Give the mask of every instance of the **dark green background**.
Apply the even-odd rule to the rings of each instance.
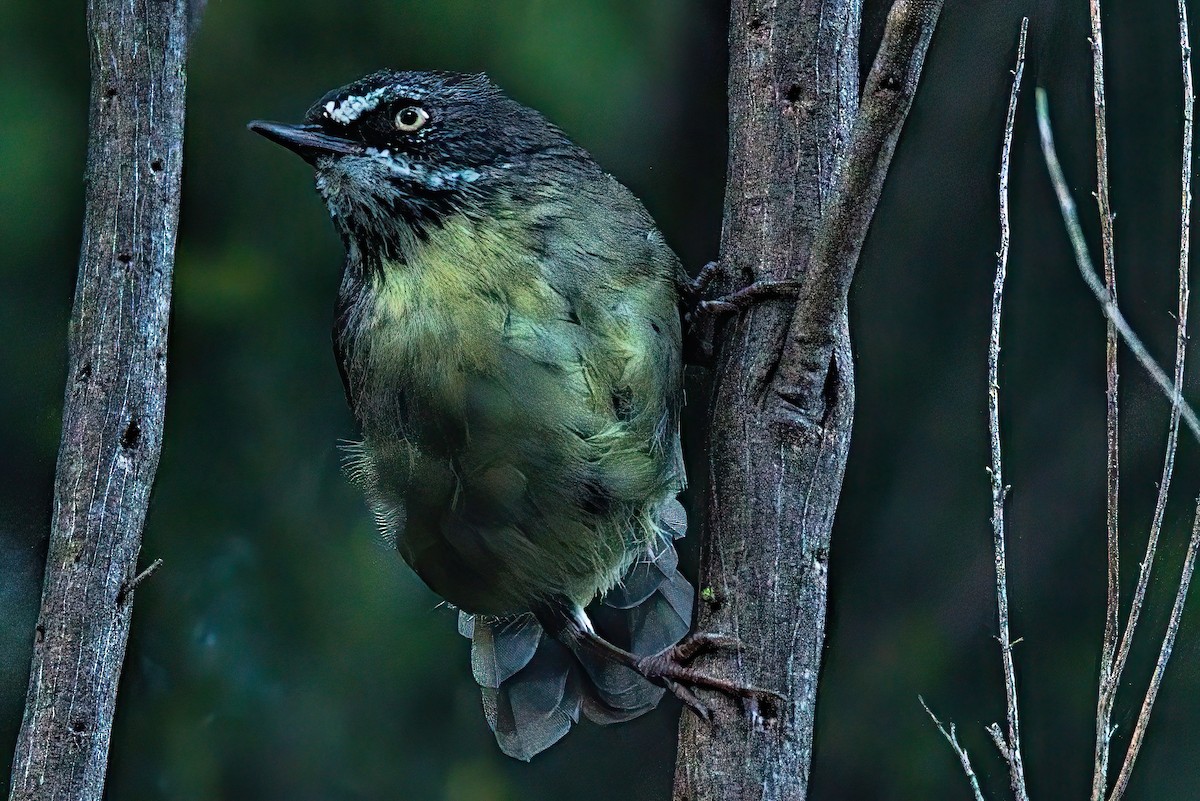
[[[251,117],[294,120],[324,91],[380,66],[484,70],[519,99],[542,110],[641,195],[684,260],[695,267],[716,255],[724,174],[724,4],[710,0],[429,0],[349,2],[211,0],[191,58],[185,186],[172,333],[166,442],[142,559],[164,558],[164,568],[140,590],[114,735],[109,797],[127,799],[666,799],[670,788],[676,705],[610,730],[583,725],[530,766],[500,756],[484,723],[455,619],[374,536],[364,505],[339,473],[336,441],[355,436],[329,351],[329,324],[341,252],[304,164],[243,130]],[[995,172],[1019,15],[1032,14],[1028,89],[1040,81],[1051,90],[1061,153],[1095,243],[1087,3],[949,0],[851,297],[858,372],[858,417],[832,553],[830,635],[820,700],[815,799],[968,798],[957,764],[918,706],[917,693],[957,724],[984,780],[1001,797],[1007,779],[981,726],[1004,716],[993,608],[986,451],[985,352],[996,230]],[[1088,784],[1103,596],[1103,321],[1074,268],[1037,152],[1029,91],[1019,119],[1013,169],[1014,243],[1002,370],[1007,480],[1012,484],[1010,572],[1030,786],[1037,798],[1083,797]],[[87,45],[80,2],[0,3],[0,637],[0,753],[10,754],[24,697],[58,437],[66,327],[79,240],[87,107]],[[1112,158],[1122,304],[1161,360],[1169,361],[1173,331],[1180,99],[1174,3],[1167,0],[1106,2]],[[1195,730],[1200,720],[1200,617],[1186,622],[1132,789],[1133,798],[1200,799]],[[1127,599],[1160,468],[1167,408],[1125,356],[1123,524]],[[1186,539],[1190,499],[1200,488],[1196,445],[1186,438],[1150,613],[1116,712],[1119,743],[1131,728]],[[880,1],[865,11],[865,49],[873,48],[883,21]]]

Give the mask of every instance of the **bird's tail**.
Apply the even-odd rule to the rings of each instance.
[[[630,720],[656,707],[664,691],[629,668],[582,649],[571,649],[545,632],[532,614],[499,620],[460,613],[459,632],[472,639],[471,658],[474,677],[481,687],[485,715],[503,753],[527,761],[562,738],[581,715],[600,725]],[[665,538],[656,556],[634,564],[619,585],[587,610],[600,636],[638,655],[651,655],[679,641],[690,629],[694,590],[677,569],[677,555],[670,538]],[[662,527],[678,538],[685,525],[681,507],[674,500],[663,509]]]

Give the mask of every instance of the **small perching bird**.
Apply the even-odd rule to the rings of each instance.
[[[303,156],[316,170],[316,183],[348,251],[335,314],[334,345],[348,401],[362,429],[362,442],[352,450],[347,469],[363,491],[384,535],[431,589],[460,610],[460,631],[472,639],[471,658],[489,723],[505,753],[527,760],[562,737],[581,714],[600,724],[628,720],[655,707],[667,686],[700,715],[709,713],[692,688],[706,687],[753,700],[765,694],[693,670],[686,663],[703,650],[733,643],[711,634],[688,637],[694,592],[677,568],[673,539],[683,535],[685,519],[676,495],[685,485],[679,439],[682,371],[678,260],[638,199],[539,114],[507,98],[483,75],[381,71],[330,93],[309,111],[304,125],[252,122],[249,128]]]

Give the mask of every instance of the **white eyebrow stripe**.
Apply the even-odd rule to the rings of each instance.
[[[336,102],[331,100],[325,104],[324,111],[327,117],[341,124],[347,125],[353,122],[366,113],[375,109],[379,104],[387,90],[387,87],[381,87],[370,92],[365,95],[354,95],[348,96]]]

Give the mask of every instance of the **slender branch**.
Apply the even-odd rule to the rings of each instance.
[[[1024,68],[1028,17],[1022,19],[1018,41],[1016,62],[1004,131],[999,176],[1000,246],[997,256],[997,268],[993,287],[991,325],[988,358],[988,400],[991,466],[989,470],[992,495],[992,521],[994,544],[997,611],[1005,686],[1008,733],[1001,750],[1009,764],[1011,788],[1017,801],[1028,801],[1021,751],[1017,687],[1013,661],[1008,602],[1004,510],[1008,489],[1003,483],[999,411],[999,385],[998,370],[1003,297],[1010,246],[1009,177],[1012,137]],[[995,735],[1000,746],[1000,731],[996,726]]]
[[[975,801],[984,801],[984,797],[973,769],[967,751],[962,747],[957,739],[955,726],[951,721],[948,731],[931,710],[922,697],[918,696],[919,701],[941,734],[948,742],[958,758],[971,787]]]
[[[1000,754],[1006,761],[1011,763],[1011,753],[1009,749],[1003,732],[997,723],[993,723],[985,727],[985,731],[989,734]]]
[[[1142,744],[1153,707],[1170,659],[1186,601],[1200,545],[1200,499],[1198,499],[1193,522],[1192,532],[1182,571],[1179,585],[1157,661],[1120,771],[1109,801],[1119,801],[1127,788],[1130,776]]]
[[[1160,367],[1156,364],[1108,294],[1094,271],[1069,190],[1055,151],[1049,119],[1048,103],[1043,89],[1037,91],[1037,112],[1044,156],[1081,272],[1086,282],[1100,302],[1106,315],[1115,325],[1139,362],[1168,397],[1192,433],[1200,441],[1200,429],[1195,412],[1184,400],[1178,388],[1172,386]],[[1171,651],[1193,572],[1196,553],[1200,546],[1200,502],[1198,502],[1197,515],[1176,598],[1153,677],[1144,700],[1129,748],[1110,801],[1117,801],[1125,791]]]
[[[1079,221],[1075,205],[1056,153],[1049,117],[1048,102],[1044,88],[1037,89],[1037,114],[1044,159],[1059,201],[1061,213],[1075,254],[1077,265],[1085,282],[1099,303],[1104,314],[1116,327],[1127,346],[1161,391],[1168,397],[1195,438],[1200,442],[1200,420],[1195,411],[1172,385],[1162,368],[1158,366],[1140,338],[1133,330],[1115,302],[1110,297],[1095,271]]]
[[[846,307],[848,292],[901,130],[915,95],[927,50],[942,9],[942,0],[896,0],[888,15],[883,39],[864,87],[862,101],[833,201],[823,216],[813,244],[808,272],[804,277],[775,379],[776,392],[787,402],[795,404],[804,417],[820,419],[824,386],[834,351],[833,334]]]
[[[1179,283],[1174,394],[1179,395],[1183,385],[1187,337],[1189,294],[1190,234],[1194,98],[1189,27],[1185,0],[1178,0],[1178,16],[1183,94],[1179,268]],[[1118,685],[1129,652],[1148,586],[1173,474],[1180,419],[1180,406],[1172,405],[1164,464],[1147,546],[1127,624],[1118,652],[1113,685]],[[1121,768],[1109,801],[1120,801],[1126,789],[1173,644],[1195,559],[1200,518],[1199,505],[1180,585],[1158,661]]]
[[[1191,186],[1192,167],[1194,94],[1188,26],[1185,0],[1179,0],[1178,8],[1183,86],[1183,139],[1181,163],[1180,235],[1176,351],[1173,392],[1178,396],[1183,386],[1187,339],[1187,324],[1189,308],[1190,221],[1192,197]],[[1174,470],[1180,422],[1180,406],[1172,405],[1164,462],[1146,549],[1128,618],[1114,664],[1112,685],[1115,692],[1127,661],[1148,588],[1163,523]]]
[[[84,230],[68,342],[68,369],[49,543],[25,709],[12,766],[10,801],[44,799],[101,800],[117,692],[131,620],[128,587],[136,572],[143,525],[160,452],[165,401],[167,332],[180,194],[188,24],[186,0],[135,3],[89,0],[87,10],[92,78],[89,119]]]
[[[1117,334],[1116,327],[1110,318],[1106,325],[1106,361],[1107,463],[1106,467],[1107,579],[1106,609],[1098,688],[1095,752],[1092,801],[1102,801],[1106,790],[1112,710],[1117,685],[1113,666],[1119,634],[1119,408],[1118,397]],[[1096,196],[1101,222],[1102,251],[1106,297],[1116,303],[1115,249],[1113,223],[1109,190],[1103,45],[1100,0],[1090,0],[1093,89],[1096,143],[1097,187]]]
[[[124,585],[119,592],[117,600],[119,604],[123,604],[132,599],[134,591],[147,579],[155,573],[163,565],[163,558],[156,558],[153,562]]]

